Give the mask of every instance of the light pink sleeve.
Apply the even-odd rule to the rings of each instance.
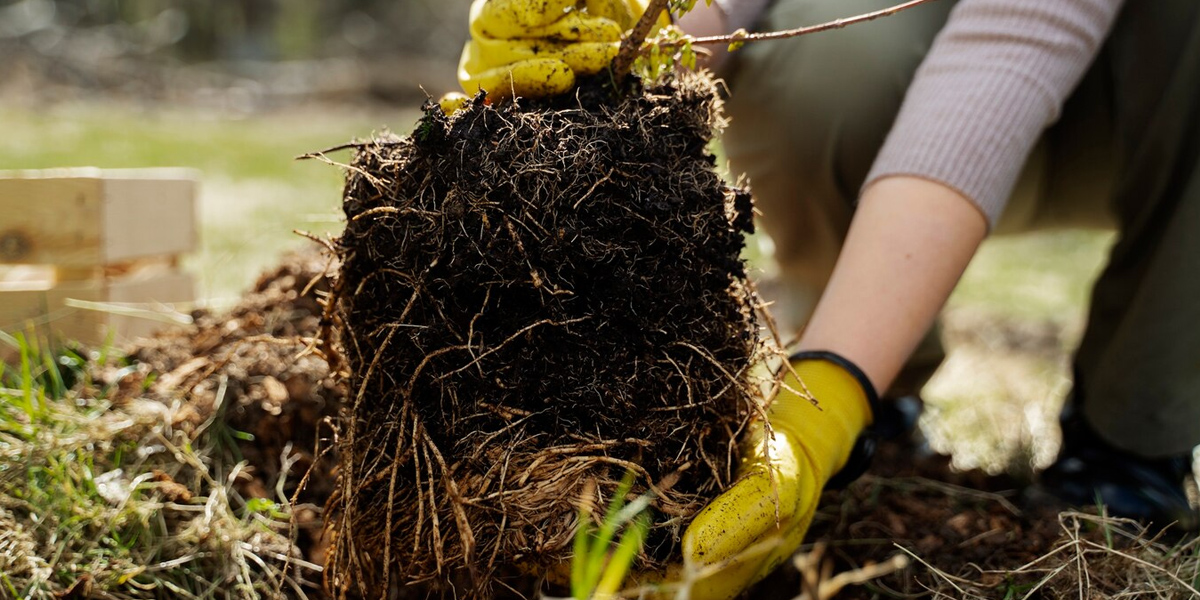
[[[993,226],[1003,210],[1026,158],[1043,131],[1057,119],[1064,103],[1094,59],[1120,8],[1122,0],[960,0],[917,72],[890,133],[864,185],[891,175],[912,175],[937,181],[956,189],[977,204]]]

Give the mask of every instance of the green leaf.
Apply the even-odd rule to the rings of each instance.
[[[637,556],[642,548],[650,528],[650,516],[644,511],[639,513],[633,524],[623,535],[604,572],[593,597],[598,600],[613,598],[620,589]]]
[[[590,547],[590,541],[594,534],[594,528],[591,521],[591,513],[586,504],[579,511],[578,520],[579,524],[575,534],[573,549],[574,553],[571,568],[571,588],[573,598],[579,599],[586,598],[590,592],[586,585],[586,574],[589,568],[589,563],[594,559],[589,555]]]
[[[625,506],[625,499],[632,489],[636,476],[632,470],[626,472],[607,508],[606,512],[599,531],[595,536],[590,547],[587,552],[587,556],[602,556],[606,555],[618,528],[624,524],[621,520]],[[584,574],[583,583],[586,590],[594,589],[601,576],[603,567],[603,560],[590,560]]]
[[[680,63],[686,68],[690,70],[696,70],[697,66],[697,57],[690,43],[686,43],[680,50]]]
[[[734,52],[742,48],[745,44],[745,38],[749,36],[749,34],[745,28],[740,28],[731,35],[734,41],[729,44],[728,49],[729,52]]]

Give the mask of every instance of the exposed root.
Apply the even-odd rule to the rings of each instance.
[[[580,502],[597,502],[591,513],[599,516],[626,470],[639,476],[632,495],[652,490],[660,520],[639,568],[656,569],[674,553],[681,530],[705,502],[730,483],[735,464],[735,438],[762,400],[748,373],[770,346],[760,337],[754,311],[760,306],[739,256],[753,213],[746,191],[728,188],[715,172],[707,144],[721,123],[715,87],[706,76],[688,76],[612,105],[588,102],[587,93],[530,107],[484,105],[479,99],[449,119],[431,104],[412,136],[358,144],[345,192],[346,232],[337,243],[342,268],[328,315],[336,328],[354,396],[340,423],[338,490],[329,505],[332,547],[326,581],[335,595],[380,597],[417,583],[465,597],[488,597],[506,590],[532,595],[536,576],[560,570],[568,560]]]

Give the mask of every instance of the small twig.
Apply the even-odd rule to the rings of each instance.
[[[899,477],[887,478],[877,477],[867,474],[861,479],[873,484],[891,487],[902,487],[908,485],[914,485],[919,488],[924,488],[936,490],[950,497],[965,497],[980,500],[994,502],[1015,516],[1019,516],[1023,514],[1021,510],[1003,495],[960,486],[923,477]]]
[[[805,590],[792,600],[830,600],[845,588],[851,585],[861,585],[892,574],[907,568],[911,562],[905,554],[896,554],[883,563],[869,563],[859,568],[830,576],[831,561],[825,559],[826,544],[819,542],[809,554],[797,554],[793,560],[796,568],[805,580]]]
[[[825,23],[788,30],[748,34],[743,30],[731,34],[690,38],[690,40],[673,40],[664,42],[658,45],[665,47],[676,47],[688,41],[693,45],[709,45],[756,42],[761,41],[785,39],[818,32],[842,28],[854,24],[874,20],[878,18],[891,15],[935,0],[910,0],[903,3],[887,8],[856,16],[839,19]]]
[[[641,49],[644,42],[663,11],[667,9],[668,0],[652,0],[647,9],[628,36],[623,41],[613,62],[613,77],[616,89],[620,90],[632,68],[635,60]]]
[[[1084,545],[1093,547],[1101,553],[1105,553],[1121,557],[1144,568],[1158,572],[1166,576],[1176,584],[1186,589],[1195,597],[1200,597],[1200,590],[1183,580],[1176,574],[1164,568],[1132,555],[1110,548],[1101,545],[1086,539],[1081,539],[1080,542]]]
[[[967,592],[955,582],[959,582],[969,586],[973,583],[969,581],[952,575],[938,569],[920,557],[912,551],[898,544],[894,544],[895,547],[926,568],[933,574],[944,581],[958,592],[960,596],[964,598],[968,596]]]
[[[351,142],[338,145],[321,150],[307,153],[296,156],[293,160],[325,159],[324,155],[327,154],[351,149],[358,150],[379,143],[376,141],[368,141],[364,142]]]
[[[337,250],[332,241],[320,237],[310,232],[297,229],[293,229],[292,233],[305,238],[321,246],[327,251],[336,257]],[[311,290],[311,282],[310,284],[301,295],[307,295],[308,291]]]

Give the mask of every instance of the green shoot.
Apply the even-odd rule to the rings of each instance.
[[[579,527],[574,540],[574,556],[571,567],[571,596],[577,600],[604,600],[615,598],[642,548],[650,528],[651,520],[648,510],[653,496],[647,493],[626,504],[626,498],[632,488],[636,476],[631,470],[625,474],[606,510],[605,516],[598,529],[593,525],[591,511],[586,505],[581,508],[579,516]],[[623,527],[624,531],[614,547],[612,542]]]
[[[608,564],[593,594],[593,598],[597,600],[607,600],[615,597],[619,591],[633,563],[641,549],[649,532],[650,524],[650,516],[646,513],[641,511],[636,517],[633,523],[622,537],[617,547],[613,552]]]

